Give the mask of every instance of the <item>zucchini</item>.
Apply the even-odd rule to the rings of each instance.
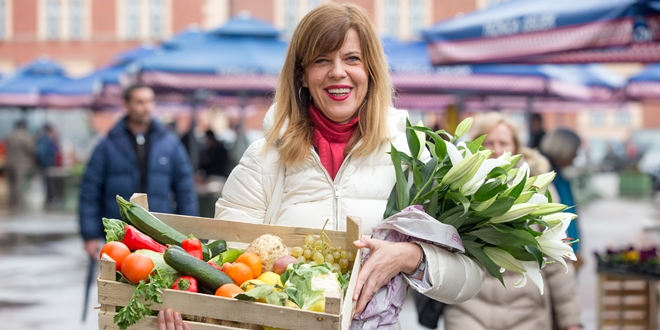
[[[194,257],[189,254],[179,246],[171,246],[164,252],[163,257],[167,264],[183,275],[191,276],[197,279],[198,283],[203,287],[215,293],[220,286],[233,282],[226,274],[203,261]]]
[[[177,231],[161,221],[148,211],[141,206],[130,202],[117,195],[116,199],[120,209],[120,213],[124,219],[145,234],[162,244],[167,245],[167,244],[180,246],[184,240],[189,237]],[[203,254],[204,260],[208,260],[211,256],[209,249],[205,244],[202,244]]]
[[[214,257],[227,250],[227,246],[226,241],[222,240],[217,240],[210,243],[205,244],[209,248],[211,256]]]

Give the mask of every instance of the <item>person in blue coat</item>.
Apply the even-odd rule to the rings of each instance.
[[[98,144],[92,154],[82,180],[79,207],[79,217],[81,234],[85,242],[85,250],[94,258],[98,258],[100,245],[105,236],[102,219],[104,217],[121,219],[116,200],[116,194],[128,200],[133,193],[147,193],[150,211],[188,215],[198,215],[198,203],[193,182],[193,173],[190,162],[185,150],[178,137],[152,116],[154,105],[154,91],[145,85],[133,85],[124,92],[124,103],[127,113]]]

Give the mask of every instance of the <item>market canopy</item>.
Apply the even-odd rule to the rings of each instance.
[[[225,94],[229,97],[241,93],[262,95],[275,89],[279,72],[281,68],[287,47],[286,43],[277,39],[279,32],[270,24],[248,17],[233,17],[224,26],[209,32],[203,42],[167,52],[163,52],[138,61],[130,68],[136,80],[151,86],[158,90],[192,91],[202,89]]]
[[[626,93],[629,98],[638,99],[653,99],[660,100],[660,64],[651,64],[646,67],[645,70],[630,78],[626,87]]]
[[[564,63],[615,62],[660,62],[660,0],[517,0],[499,4],[458,17],[440,22],[423,31],[432,63],[438,65],[484,63],[491,62]]]
[[[0,106],[23,107],[36,107],[40,105],[40,94],[43,87],[67,83],[73,80],[65,76],[65,71],[60,64],[47,58],[40,58],[20,68],[13,74],[0,81]]]

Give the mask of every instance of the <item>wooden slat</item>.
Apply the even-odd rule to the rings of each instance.
[[[614,305],[601,305],[601,310],[604,311],[647,311],[648,307],[648,305],[616,305],[612,304]]]
[[[637,290],[617,289],[604,289],[605,297],[614,296],[642,296],[644,297],[648,295],[648,290],[644,289]]]
[[[362,254],[362,250],[356,250],[356,258],[353,267],[349,283],[348,289],[346,290],[344,302],[341,313],[341,330],[348,330],[350,326],[356,306],[353,300],[353,296],[357,283],[357,276],[359,273],[361,268]]]
[[[130,202],[141,206],[147,210],[149,210],[148,199],[147,194],[141,193],[135,193],[130,197]]]
[[[626,326],[644,326],[648,324],[647,320],[645,319],[604,319],[606,320],[602,320],[604,326],[613,326],[617,325]]]
[[[99,329],[108,330],[120,330],[113,322],[113,318],[116,313],[110,312],[100,312],[98,317]],[[131,330],[151,330],[158,329],[157,318],[152,316],[149,316],[141,321],[134,325],[129,328]],[[235,330],[238,328],[225,326],[202,323],[189,321],[184,321],[189,324],[193,330]]]
[[[244,242],[249,243],[261,235],[267,233],[278,236],[283,239],[287,246],[303,246],[305,237],[310,234],[315,235],[320,235],[320,229],[286,226],[250,223],[227,220],[217,221],[217,219],[176,215],[160,213],[151,213],[156,217],[173,228],[185,234],[192,234],[198,238],[207,239],[222,239],[228,242]],[[346,233],[341,231],[327,230],[325,232],[332,242],[344,242],[346,239]]]
[[[362,231],[362,227],[361,220],[359,217],[348,216],[347,219],[346,224],[345,243],[345,247],[346,251],[349,251],[356,255],[357,251],[353,243],[356,240],[360,239]]]
[[[164,290],[161,296],[164,304],[155,304],[149,307],[153,310],[160,310],[170,308],[181,313],[224,320],[292,329],[339,329],[340,316],[324,313],[319,313],[253,302],[243,301],[215,296],[171,290]],[[108,305],[123,306],[130,298],[134,290],[133,286],[108,280],[99,280],[99,300]]]
[[[115,281],[116,277],[116,264],[114,260],[104,253],[101,258],[100,263],[100,270],[99,279],[109,281]],[[104,312],[113,311],[114,313],[114,307],[108,304],[99,296],[98,302],[101,304],[100,313]],[[99,289],[101,288],[100,282],[98,285]]]

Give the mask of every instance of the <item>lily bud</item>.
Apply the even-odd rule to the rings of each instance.
[[[538,205],[538,210],[536,210],[530,213],[531,216],[540,216],[549,215],[555,213],[560,212],[568,208],[566,205],[559,203],[545,203],[547,204],[542,204]]]
[[[442,179],[441,183],[446,185],[451,184],[453,185],[456,181],[461,180],[472,168],[479,160],[480,154],[475,154],[460,160],[456,164],[450,153],[450,158],[452,158],[452,167]],[[449,147],[448,150],[449,153]]]
[[[538,188],[539,191],[544,191],[547,187],[553,180],[555,177],[556,173],[553,171],[546,173],[537,176],[535,181],[534,186]]]
[[[501,249],[492,247],[483,247],[483,252],[497,265],[510,271],[518,273],[524,273],[525,271],[524,267],[520,261],[516,259],[509,253]]]
[[[558,212],[556,213],[544,216],[541,219],[548,224],[548,226],[552,228],[560,224],[561,222],[567,220],[565,219],[573,220],[577,218],[577,215],[573,213],[563,212]]]
[[[538,208],[538,204],[532,203],[523,203],[519,204],[515,204],[503,215],[498,217],[494,217],[490,219],[490,223],[502,223],[512,221],[520,218],[530,213]]]

